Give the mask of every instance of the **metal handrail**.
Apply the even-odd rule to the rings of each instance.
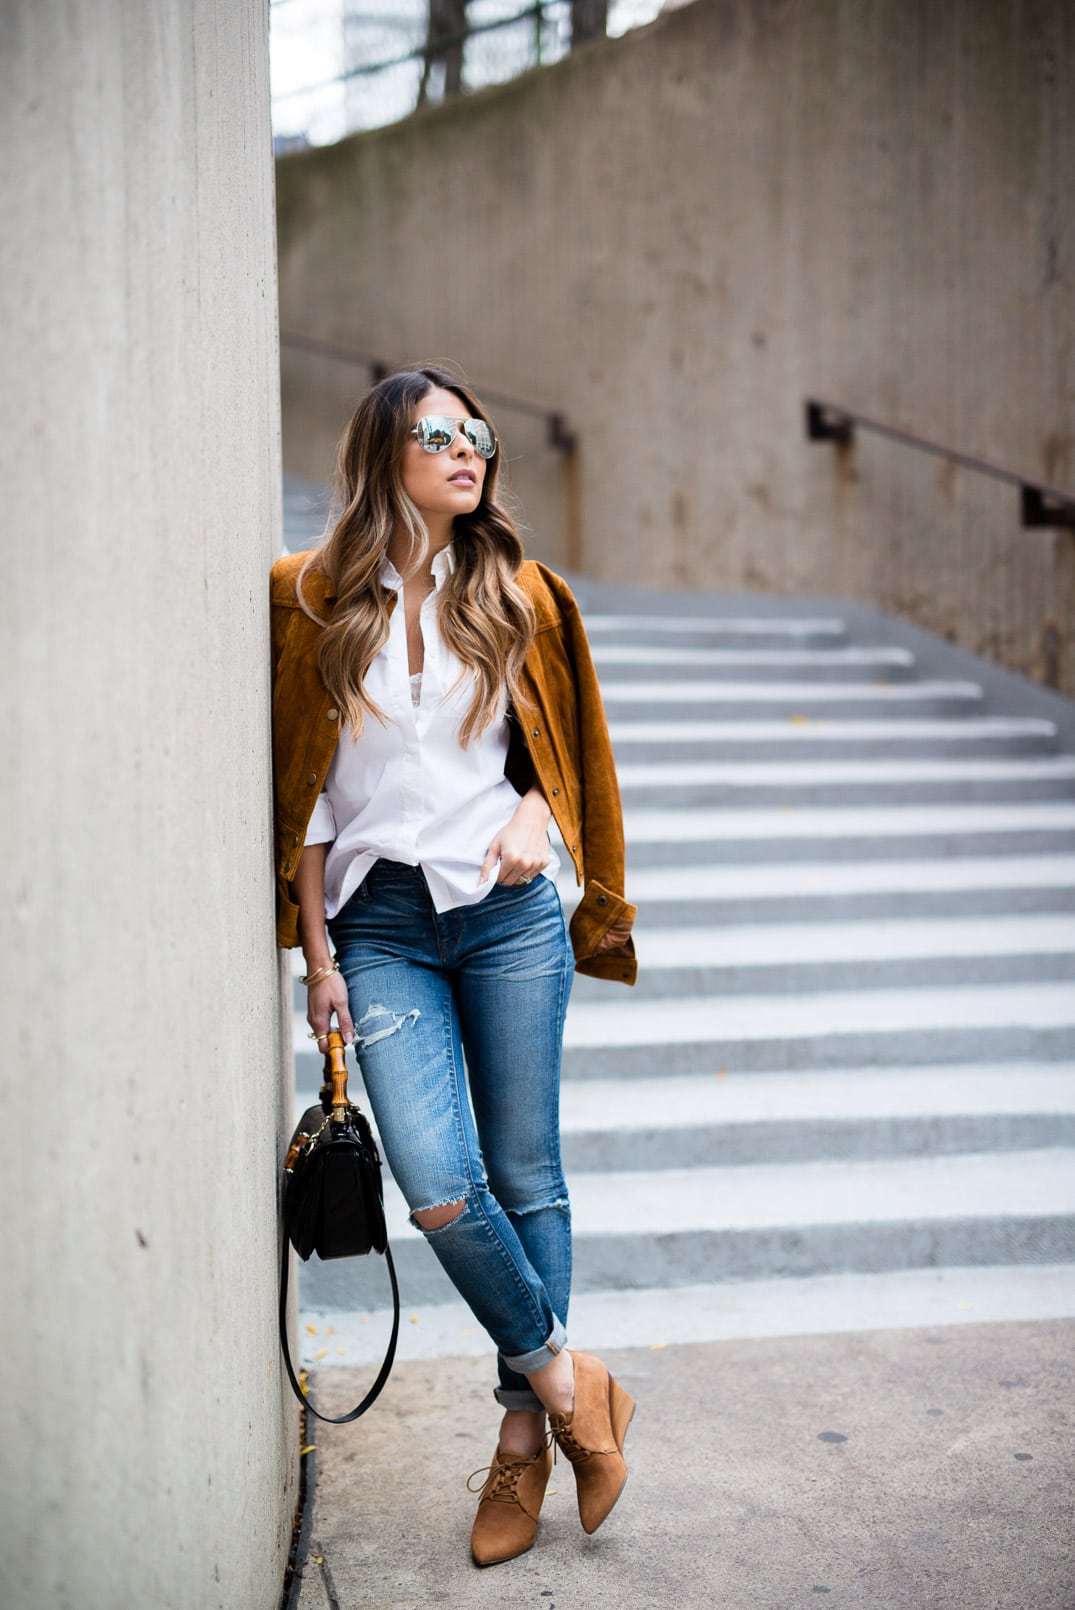
[[[844,445],[852,443],[856,427],[872,431],[890,439],[1019,487],[1021,495],[1021,518],[1023,527],[1052,527],[1075,528],[1075,493],[945,445],[851,409],[814,398],[806,398],[805,403],[806,436],[810,441],[829,441]]]
[[[576,450],[577,440],[562,413],[532,401],[482,386],[476,388],[484,399],[546,421],[549,445],[570,457]],[[387,364],[382,358],[355,348],[345,347],[294,332],[281,330],[279,339],[281,345],[367,368],[376,382],[395,372],[398,367]]]

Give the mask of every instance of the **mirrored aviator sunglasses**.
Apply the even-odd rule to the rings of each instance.
[[[419,419],[410,434],[416,438],[424,450],[430,453],[440,453],[450,447],[455,440],[460,428],[476,452],[484,459],[490,459],[496,451],[496,439],[487,423],[483,420],[472,418],[457,421],[446,416],[429,415]]]

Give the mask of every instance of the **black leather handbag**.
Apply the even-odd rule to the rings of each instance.
[[[309,1413],[336,1425],[356,1420],[373,1404],[387,1381],[394,1359],[399,1331],[400,1309],[398,1286],[385,1224],[380,1157],[366,1116],[348,1098],[345,1053],[341,1033],[329,1033],[320,1103],[306,1110],[296,1129],[284,1163],[283,1222],[278,1333],[291,1386]],[[320,1414],[308,1402],[293,1368],[287,1336],[287,1300],[291,1245],[305,1262],[313,1253],[326,1260],[377,1253],[385,1256],[392,1292],[394,1316],[389,1346],[376,1380],[361,1402],[350,1413],[335,1419]]]

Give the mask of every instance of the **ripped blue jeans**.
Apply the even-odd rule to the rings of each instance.
[[[362,1074],[388,1164],[413,1214],[461,1202],[460,1212],[441,1228],[423,1231],[452,1282],[498,1347],[499,1384],[494,1395],[505,1408],[537,1410],[542,1406],[525,1379],[563,1348],[571,1277],[570,1207],[559,1152],[559,1088],[562,1036],[573,965],[556,887],[542,875],[526,886],[495,885],[481,902],[437,914],[420,869],[380,859],[328,927],[348,992]]]

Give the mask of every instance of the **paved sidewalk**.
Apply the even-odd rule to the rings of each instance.
[[[498,1414],[490,1394],[490,1361],[476,1358],[426,1360],[399,1365],[381,1401],[359,1424],[335,1429],[311,1421],[313,1480],[310,1545],[294,1610],[419,1610],[438,1605],[457,1610],[788,1610],[803,1605],[860,1610],[1072,1610],[1075,1605],[1075,1321],[1060,1320],[623,1349],[603,1355],[640,1404],[625,1447],[632,1473],[619,1504],[600,1532],[588,1540],[577,1522],[571,1469],[561,1460],[554,1469],[536,1548],[516,1561],[479,1572],[470,1562],[468,1537],[476,1500],[464,1488],[468,1473],[489,1463]],[[322,1373],[313,1388],[319,1407],[336,1414],[352,1406],[368,1383],[369,1371],[340,1367]]]

